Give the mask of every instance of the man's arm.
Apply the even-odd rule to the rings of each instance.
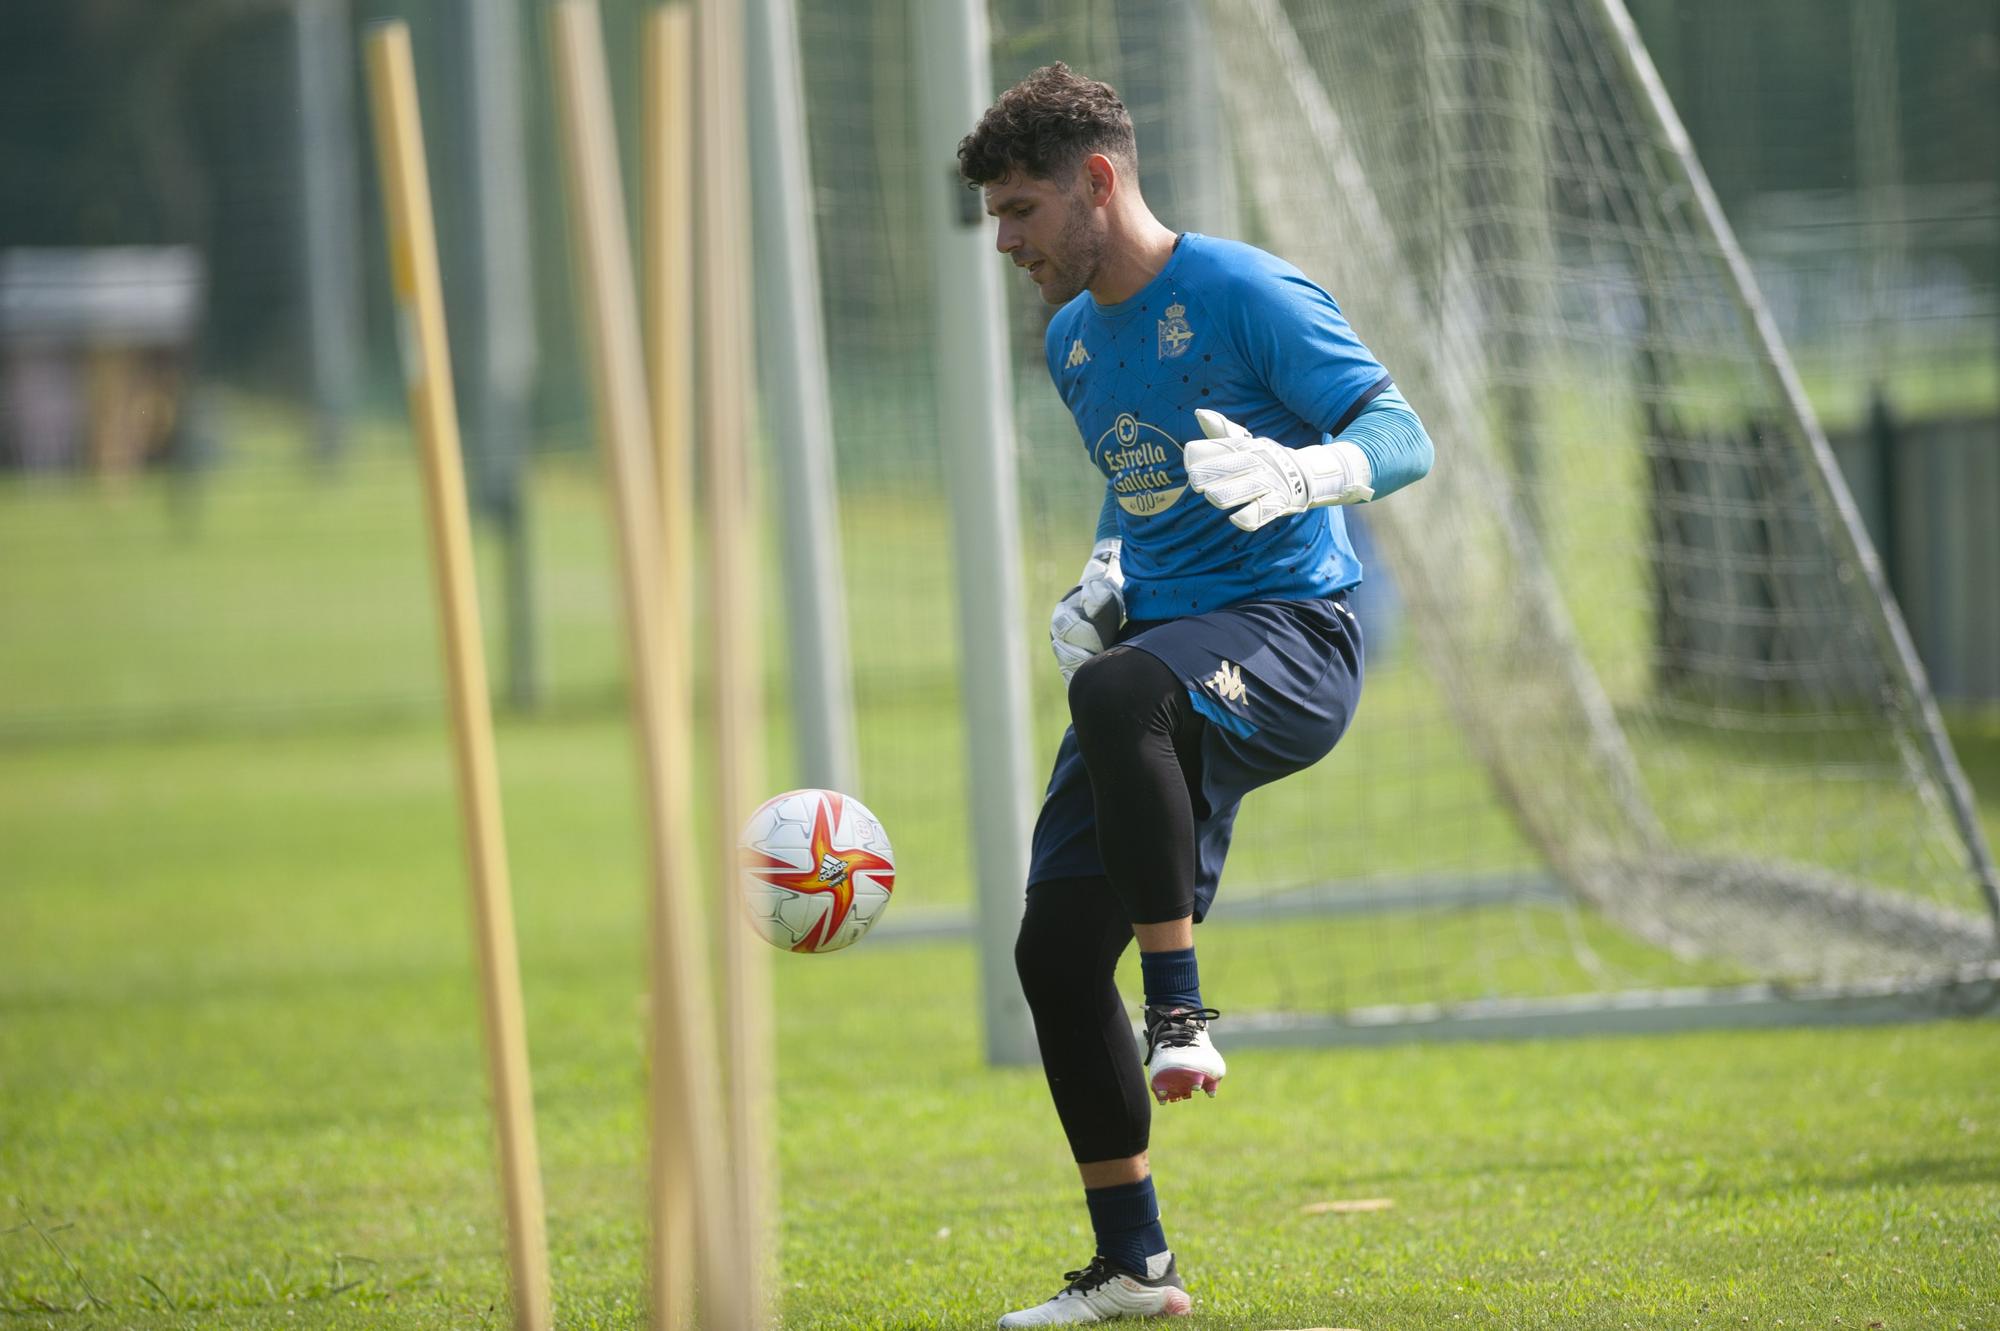
[[[1118,518],[1119,511],[1114,493],[1107,479],[1104,498],[1102,503],[1094,537],[1095,542],[1103,542],[1109,540],[1119,540],[1121,535]]]
[[[1376,395],[1341,433],[1337,442],[1349,443],[1360,452],[1367,466],[1366,484],[1372,491],[1372,499],[1380,499],[1427,475],[1434,463],[1434,446],[1420,418],[1393,383]]]
[[[1390,493],[1429,473],[1435,450],[1421,422],[1392,384],[1375,395],[1334,441],[1295,449],[1255,435],[1216,412],[1199,409],[1196,414],[1207,438],[1187,443],[1185,457],[1190,486],[1215,506],[1229,512],[1232,524],[1253,531],[1276,519],[1321,506],[1364,502]]]

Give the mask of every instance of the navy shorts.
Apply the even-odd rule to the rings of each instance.
[[[1249,791],[1312,765],[1332,749],[1351,721],[1359,696],[1363,670],[1362,636],[1344,595],[1319,600],[1248,602],[1205,614],[1126,625],[1119,642],[1148,652],[1175,672],[1202,718],[1200,788],[1194,801],[1196,831],[1195,920],[1202,920],[1214,899],[1241,800]],[[1072,726],[1064,736],[1033,835],[1028,886],[1047,880],[1103,876],[1089,779]]]

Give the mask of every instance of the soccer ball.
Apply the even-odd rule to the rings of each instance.
[[[893,850],[880,822],[861,802],[837,792],[802,788],[766,800],[748,819],[739,842],[742,896],[751,921],[760,935],[775,946],[794,952],[825,952],[845,948],[861,938],[886,909],[894,884]]]

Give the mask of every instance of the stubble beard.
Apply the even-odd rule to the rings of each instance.
[[[1040,288],[1043,300],[1050,305],[1063,305],[1088,288],[1101,265],[1106,240],[1090,223],[1090,206],[1087,197],[1073,199],[1058,242],[1062,254],[1045,255],[1049,275]]]

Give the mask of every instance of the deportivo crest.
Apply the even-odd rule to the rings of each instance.
[[[1164,430],[1140,421],[1130,413],[1122,413],[1091,447],[1091,458],[1108,477],[1117,503],[1125,512],[1143,518],[1163,511],[1179,500],[1186,490],[1185,474],[1179,465],[1180,442]]]
[[[1185,317],[1186,309],[1183,304],[1176,302],[1166,308],[1164,317],[1158,321],[1158,359],[1169,359],[1178,357],[1185,353],[1193,337],[1193,332]]]
[[[1089,362],[1091,358],[1080,338],[1074,341],[1065,364],[1066,368],[1073,369]]]
[[[1213,676],[1203,682],[1225,702],[1243,702],[1247,697],[1247,689],[1242,680],[1239,667],[1225,660],[1220,662],[1217,670]]]

